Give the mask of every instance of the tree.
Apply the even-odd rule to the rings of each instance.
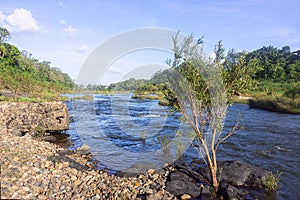
[[[4,28],[0,27],[0,45],[4,42],[8,40],[9,38],[10,40],[10,34],[8,30]]]
[[[219,185],[218,178],[217,150],[219,145],[233,134],[238,129],[238,122],[232,129],[227,132],[223,131],[223,124],[227,109],[226,92],[231,89],[233,84],[229,84],[237,79],[244,79],[242,73],[230,76],[231,70],[231,66],[224,67],[224,50],[220,41],[216,46],[215,51],[216,54],[215,59],[209,58],[203,54],[202,46],[200,46],[203,42],[196,41],[192,35],[185,38],[183,42],[179,45],[178,36],[173,37],[174,47],[174,60],[167,62],[173,67],[169,71],[170,83],[169,85],[174,92],[178,107],[182,114],[185,120],[190,126],[192,132],[187,134],[193,137],[192,145],[198,149],[199,153],[206,163],[210,171],[211,179],[211,184],[217,193]],[[241,63],[234,68],[238,71],[246,67]],[[227,82],[223,83],[223,76],[227,77]],[[238,64],[241,61],[237,60]]]

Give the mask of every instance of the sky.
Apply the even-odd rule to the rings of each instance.
[[[251,51],[266,46],[271,45],[280,48],[287,45],[291,47],[291,51],[300,49],[300,0],[290,0],[286,1],[278,0],[188,0],[184,1],[158,0],[139,1],[119,0],[114,1],[90,0],[83,1],[75,0],[53,0],[49,1],[31,0],[0,0],[0,26],[8,29],[11,34],[10,43],[16,45],[19,49],[28,51],[36,58],[41,61],[50,61],[52,67],[60,67],[64,73],[68,73],[75,81],[83,65],[93,51],[105,42],[118,35],[128,31],[148,27],[168,29],[178,31],[183,34],[192,34],[196,37],[204,36],[204,48],[209,54],[218,40],[222,40],[224,47],[230,49]],[[121,80],[128,76],[134,69],[151,64],[163,65],[167,58],[172,57],[171,53],[148,49],[125,54],[111,62],[106,71],[99,82],[104,85]],[[149,77],[151,72],[146,73]]]

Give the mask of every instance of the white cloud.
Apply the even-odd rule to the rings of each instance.
[[[83,54],[91,50],[91,48],[89,46],[85,45],[81,45],[81,46],[77,48],[79,49],[77,49],[79,53]]]
[[[30,13],[32,12],[22,8],[18,8],[14,10],[12,14],[8,15],[5,20],[4,27],[8,29],[9,31],[14,32],[37,32],[41,31],[41,29],[38,25],[37,21],[34,19],[32,13]],[[4,15],[2,14],[2,19]]]
[[[0,12],[0,21],[1,25],[6,19],[7,17],[1,10]]]
[[[71,26],[68,26],[68,27],[64,29],[64,33],[70,36],[74,36],[76,34],[77,30]]]
[[[59,23],[61,25],[65,25],[66,23],[66,21],[64,20],[60,20]]]
[[[123,75],[127,73],[126,72],[115,66],[112,66],[108,68],[107,71],[112,73],[117,74]]]

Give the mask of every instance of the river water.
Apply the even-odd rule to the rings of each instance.
[[[94,101],[88,101],[80,100],[67,102],[71,116],[70,130],[68,132],[73,145],[69,148],[76,148],[84,144],[88,144],[94,157],[99,161],[98,168],[108,168],[113,171],[126,169],[135,164],[143,163],[149,165],[160,167],[166,162],[170,162],[175,161],[177,157],[184,153],[183,157],[187,163],[198,160],[199,156],[192,148],[189,148],[189,138],[183,137],[179,137],[180,133],[186,133],[186,127],[180,120],[180,114],[172,112],[169,107],[159,106],[157,101],[153,100],[144,100],[132,99],[130,94],[109,96],[105,95],[94,95]],[[220,146],[218,153],[219,160],[239,160],[271,171],[275,173],[280,173],[280,188],[278,192],[277,199],[300,199],[300,115],[293,115],[278,113],[255,109],[250,109],[248,105],[240,104],[234,104],[229,107],[225,122],[225,130],[234,126],[239,118],[242,130],[234,134]]]

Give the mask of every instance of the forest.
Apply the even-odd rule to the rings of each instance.
[[[20,51],[16,46],[9,44],[10,34],[5,28],[0,28],[0,96],[0,100],[29,101],[60,100],[60,93],[65,93],[72,92],[75,84],[68,74],[62,72],[59,68],[51,67],[50,62],[46,61],[41,62],[33,57],[32,54],[24,50]]]

